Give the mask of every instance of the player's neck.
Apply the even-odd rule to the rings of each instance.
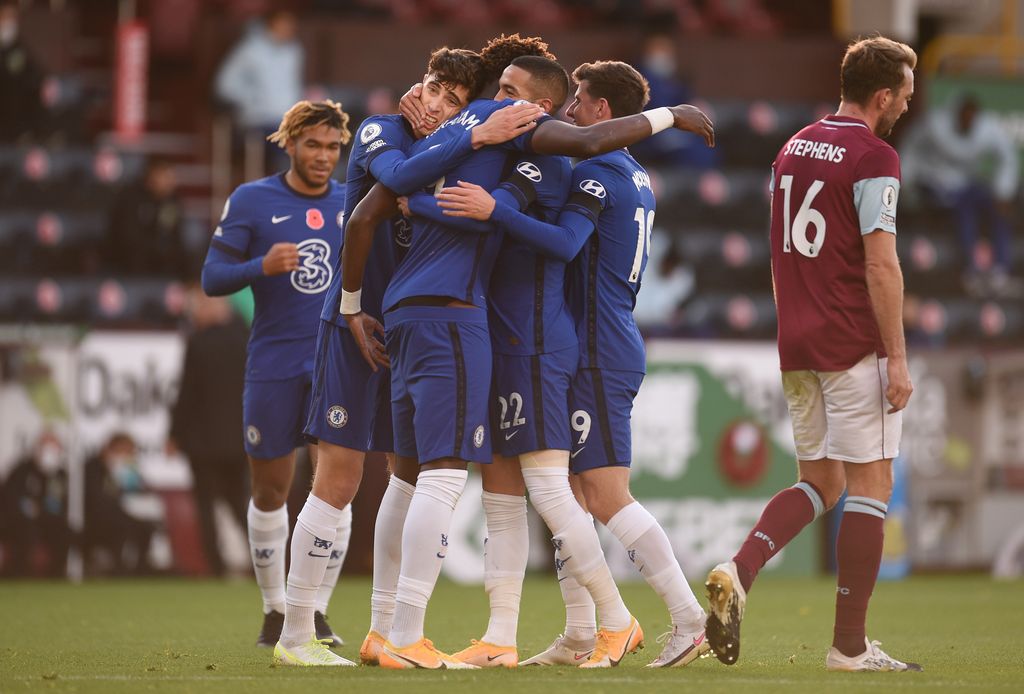
[[[878,119],[877,115],[871,115],[861,106],[857,104],[844,101],[840,103],[835,115],[853,118],[863,121],[867,125],[871,132],[875,132]]]
[[[328,189],[329,181],[321,186],[313,187],[307,185],[295,172],[291,167],[285,174],[285,179],[289,187],[296,192],[303,195],[314,196],[322,195]]]

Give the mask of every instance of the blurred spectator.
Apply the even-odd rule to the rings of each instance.
[[[107,264],[113,272],[134,275],[163,275],[183,279],[192,271],[184,238],[184,215],[182,203],[177,194],[178,183],[173,166],[163,159],[151,159],[148,164],[145,175],[141,181],[121,191],[115,200],[111,216],[107,246]]]
[[[218,498],[223,500],[244,531],[249,496],[247,460],[242,444],[242,399],[248,330],[225,298],[209,297],[196,287],[188,294],[191,329],[187,342],[177,402],[172,410],[168,452],[181,451],[188,458],[193,477],[193,488],[208,567],[217,575],[224,574],[224,564],[219,551],[213,505]]]
[[[638,325],[646,336],[669,336],[678,327],[680,320],[680,307],[693,291],[695,278],[692,271],[686,266],[669,233],[665,230],[659,230],[651,236],[647,271],[643,278],[644,291],[638,295],[633,314]]]
[[[262,138],[276,131],[282,114],[302,99],[303,87],[304,50],[297,38],[297,19],[290,10],[276,9],[266,14],[263,21],[254,24],[228,55],[219,69],[215,79],[215,91],[217,98],[233,109],[238,126],[248,133],[257,134]],[[266,142],[267,171],[285,170],[288,163],[286,154],[276,146]]]
[[[33,132],[38,123],[41,113],[41,94],[42,74],[21,40],[18,3],[13,0],[0,0],[0,142],[16,141]]]
[[[646,108],[650,109],[690,102],[693,98],[693,92],[678,72],[676,43],[669,34],[655,33],[647,36],[644,42],[642,55],[637,64],[638,69],[649,82],[651,99]],[[706,146],[702,138],[694,134],[671,128],[630,147],[631,152],[644,164],[658,164],[703,169],[713,167],[717,162],[716,150]]]
[[[949,108],[933,110],[908,136],[902,151],[903,179],[910,186],[916,186],[930,202],[952,211],[956,218],[964,261],[965,285],[974,294],[985,292],[986,257],[978,249],[979,227],[984,219],[990,222],[992,245],[991,273],[987,278],[991,290],[1001,294],[1008,286],[1011,257],[1011,218],[1019,187],[1020,166],[1014,144],[997,119],[981,111],[980,104],[972,94],[952,101]],[[991,167],[993,157],[995,166],[991,176],[986,176],[986,169]]]
[[[115,574],[130,574],[147,573],[151,570],[148,561],[150,542],[156,528],[153,523],[136,517],[125,510],[125,501],[133,495],[146,491],[138,468],[136,443],[127,433],[119,432],[113,434],[98,453],[85,462],[85,518],[83,538],[83,547],[88,557],[89,550],[101,548],[109,551]]]
[[[67,517],[68,479],[64,446],[54,433],[48,431],[41,434],[32,452],[14,466],[4,486],[4,510],[6,517],[6,541],[10,559],[6,567],[9,573],[16,576],[33,575],[40,559],[44,562],[42,568],[44,575],[57,577],[65,575],[68,550],[73,543],[74,533],[69,527]],[[45,550],[43,556],[36,554],[38,548]]]

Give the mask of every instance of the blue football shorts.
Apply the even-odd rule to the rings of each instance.
[[[390,379],[388,370],[382,367],[375,373],[365,361],[348,327],[321,320],[319,328],[314,366],[313,392],[304,431],[307,438],[361,451],[391,452],[394,448],[391,424]]]
[[[303,433],[303,429],[310,403],[311,389],[311,373],[306,373],[291,378],[269,381],[246,380],[243,395],[243,428],[245,451],[251,457],[257,459],[271,459],[283,456],[306,443]]]
[[[494,354],[491,412],[491,428],[494,433],[494,452],[509,457],[529,452],[548,450],[570,450],[569,408],[568,393],[578,362],[578,348],[574,346],[558,351],[530,356]]]
[[[644,377],[644,373],[601,369],[580,368],[577,372],[569,391],[570,416],[569,421],[572,444],[570,451],[570,469],[575,473],[602,467],[617,466],[629,466],[631,462],[631,427],[630,420],[633,403]]]
[[[412,306],[396,308],[385,316],[386,344],[391,364],[392,416],[396,455],[416,458],[422,464],[442,458],[454,458],[472,462],[489,463],[491,459],[491,444],[488,423],[488,405],[491,383],[491,350],[486,311],[476,308]]]

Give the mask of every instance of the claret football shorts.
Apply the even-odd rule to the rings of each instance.
[[[902,412],[887,414],[890,406],[885,397],[887,382],[886,359],[870,354],[851,368],[843,371],[829,372],[806,370],[782,372],[782,382],[792,422],[797,455],[799,460],[816,460],[825,458],[854,463],[865,463],[898,456],[902,427]]]

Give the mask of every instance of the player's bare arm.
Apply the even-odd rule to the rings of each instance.
[[[294,271],[299,268],[299,258],[298,247],[295,243],[279,242],[272,245],[270,249],[263,258],[262,262],[263,274],[267,276],[274,276]]]
[[[383,344],[376,338],[375,333],[384,334],[383,326],[376,319],[362,311],[358,304],[358,296],[361,290],[366,263],[372,246],[374,232],[379,223],[394,215],[396,211],[396,196],[382,184],[377,183],[358,204],[347,221],[342,256],[343,293],[341,311],[353,334],[364,358],[375,372],[379,366],[390,366]]]
[[[902,318],[903,280],[896,251],[895,235],[881,230],[877,230],[863,237],[865,251],[866,273],[866,282],[881,338],[888,357],[887,369],[888,383],[886,398],[891,403],[890,414],[906,407],[913,390],[909,372]]]
[[[575,126],[559,120],[549,119],[538,125],[531,141],[531,149],[538,154],[552,154],[588,158],[635,144],[655,133],[651,118],[643,113],[608,120],[584,127]],[[709,147],[714,147],[714,127],[712,121],[699,109],[690,105],[683,104],[665,108],[672,116],[672,127],[695,133],[703,138]],[[661,109],[654,109],[651,113]]]

